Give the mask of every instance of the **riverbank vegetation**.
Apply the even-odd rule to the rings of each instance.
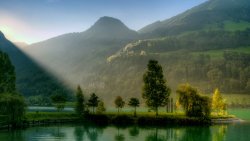
[[[226,104],[218,90],[216,90],[212,100],[210,97],[199,94],[197,90],[188,84],[189,83],[181,85],[177,91],[178,96],[176,104],[171,97],[170,99],[171,91],[164,77],[162,66],[155,60],[150,60],[147,66],[147,69],[143,76],[143,80],[144,84],[142,90],[142,98],[145,100],[144,103],[136,97],[131,97],[129,101],[124,100],[121,96],[114,97],[114,104],[117,109],[117,112],[106,112],[105,104],[95,93],[91,93],[91,95],[85,99],[85,94],[79,85],[77,88],[76,95],[75,112],[62,112],[67,101],[66,97],[65,97],[58,92],[51,96],[51,101],[57,109],[57,112],[29,112],[25,114],[25,109],[26,105],[23,97],[19,94],[17,94],[15,87],[15,74],[14,69],[6,54],[1,54],[2,59],[1,66],[6,69],[1,74],[0,94],[1,94],[0,100],[1,118],[7,122],[2,124],[7,124],[14,128],[31,121],[43,121],[43,123],[50,123],[49,120],[57,120],[61,122],[70,120],[74,122],[80,122],[85,120],[105,124],[128,124],[151,125],[162,125],[171,124],[190,125],[211,124],[211,118],[230,118],[233,116],[225,116]],[[150,109],[148,112],[136,112],[136,108],[140,106],[142,103]],[[134,108],[133,112],[123,112],[122,109],[126,105]],[[218,114],[215,116],[211,116],[211,110],[215,110]],[[174,110],[181,107],[182,113],[178,113]],[[166,112],[160,111],[158,110],[162,107],[166,107]],[[155,111],[154,115],[151,111]]]

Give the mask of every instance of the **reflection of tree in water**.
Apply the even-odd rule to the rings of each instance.
[[[220,125],[218,129],[214,131],[216,132],[214,134],[213,132],[212,141],[223,141],[225,139],[225,135],[227,131],[227,125]]]
[[[164,136],[160,135],[159,134],[158,128],[155,128],[155,131],[147,136],[146,139],[146,141],[166,141],[166,137],[165,139]]]
[[[139,131],[138,127],[135,126],[129,129],[129,131],[130,136],[131,136],[135,137],[139,135]]]
[[[182,141],[211,141],[211,134],[210,129],[207,125],[207,127],[200,127],[194,126],[196,127],[186,127],[183,133],[183,135],[181,139],[179,140]]]
[[[57,130],[51,134],[53,137],[60,138],[61,139],[65,137],[65,133],[64,133],[60,131],[60,127],[58,126],[57,125]]]
[[[97,141],[98,140],[98,136],[102,134],[103,133],[103,129],[101,127],[91,126],[85,126],[86,128],[85,129],[88,137],[90,141]]]
[[[85,132],[84,128],[80,126],[76,126],[74,132],[75,138],[76,136],[76,141],[83,141],[84,134]]]
[[[120,134],[120,128],[118,126],[117,130],[117,134],[115,136],[115,141],[124,141],[125,140],[125,136],[122,134]]]

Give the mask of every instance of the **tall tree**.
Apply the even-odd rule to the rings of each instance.
[[[136,118],[136,107],[139,107],[140,103],[138,98],[130,98],[128,105],[132,107],[134,107],[134,115]]]
[[[0,93],[12,93],[16,91],[15,81],[16,79],[15,73],[15,69],[10,60],[7,54],[0,51]]]
[[[217,90],[216,88],[212,97],[212,108],[215,112],[216,111],[217,114],[221,113],[224,114],[226,109],[226,105],[225,98],[224,100],[220,93],[219,89],[217,87]]]
[[[84,97],[81,87],[78,85],[76,93],[76,98],[77,102],[76,100],[75,113],[76,111],[77,115],[82,116],[84,114],[85,106],[84,101]]]
[[[125,104],[125,103],[122,98],[121,96],[117,96],[114,103],[115,103],[116,107],[118,110],[118,115],[121,107],[122,108],[123,108]]]
[[[4,53],[0,51],[0,115],[3,115],[7,117],[7,120],[8,124],[11,124],[13,128],[17,127],[19,122],[24,118],[26,105],[24,100],[23,96],[17,93],[16,91],[15,84],[15,80],[16,76],[15,75],[15,71],[14,67],[11,62],[7,54]]]
[[[166,105],[171,91],[169,87],[166,85],[166,81],[164,79],[163,71],[161,65],[157,63],[159,62],[155,60],[150,60],[147,66],[147,70],[143,76],[143,79],[144,83],[142,95],[144,99],[146,99],[146,105],[152,108],[156,111],[156,117],[158,114],[158,107]]]
[[[91,107],[92,107],[92,113],[94,113],[95,109],[98,105],[99,100],[98,96],[94,93],[92,93],[89,99],[87,105]]]

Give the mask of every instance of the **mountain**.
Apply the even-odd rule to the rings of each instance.
[[[169,19],[159,22],[154,23],[143,28],[139,30],[139,33],[144,34],[149,37],[161,37],[169,35],[175,35],[180,34],[186,32],[204,30],[243,30],[250,27],[250,15],[248,14],[250,11],[250,4],[248,0],[208,0],[208,1],[185,12]]]
[[[7,40],[2,32],[0,30],[0,50],[8,54],[11,60],[11,61],[15,67],[16,77],[16,82],[17,90],[22,94],[27,97],[31,96],[35,96],[39,95],[48,96],[58,91],[59,91],[63,94],[68,95],[71,93],[69,89],[65,88],[65,87],[60,81],[45,70],[35,62],[11,42]]]
[[[119,95],[127,99],[131,97],[137,97],[141,99],[142,77],[147,65],[148,59],[157,59],[163,67],[165,77],[173,92],[173,97],[178,84],[188,82],[197,87],[203,92],[210,93],[218,86],[222,92],[229,93],[250,93],[250,45],[249,14],[248,16],[249,5],[246,0],[210,0],[206,2],[172,18],[162,21],[156,22],[140,30],[139,34],[125,26],[121,21],[110,17],[102,17],[92,26],[87,30],[83,32],[66,34],[33,44],[24,49],[31,57],[65,83],[73,89],[79,84],[83,87],[86,95],[90,93],[94,92],[108,104],[112,104],[115,97]]]
[[[91,38],[100,39],[123,39],[121,40],[128,39],[135,39],[138,35],[136,31],[131,30],[123,24],[120,20],[110,17],[104,16],[106,17],[101,17],[95,24],[86,31],[82,33],[84,37],[82,38],[93,39]]]
[[[104,82],[98,80],[99,74],[102,70],[102,67],[106,65],[106,58],[121,49],[125,45],[130,42],[138,39],[138,33],[132,30],[127,27],[119,20],[114,18],[108,17],[101,17],[98,21],[92,25],[89,29],[83,32],[75,33],[70,33],[62,35],[37,43],[30,45],[23,50],[48,70],[68,84],[71,88],[75,88],[79,84],[87,90],[85,91],[95,91],[96,86],[101,87]]]

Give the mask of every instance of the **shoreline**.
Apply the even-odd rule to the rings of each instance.
[[[84,123],[90,123],[103,126],[107,126],[111,125],[118,126],[129,126],[133,125],[144,126],[160,126],[162,127],[170,125],[177,126],[210,126],[218,124],[222,124],[239,123],[245,121],[238,118],[230,116],[226,117],[216,118],[208,118],[210,119],[203,118],[199,118],[189,117],[177,115],[160,115],[156,117],[157,116],[147,115],[139,115],[135,117],[131,115],[121,114],[120,115],[114,114],[90,114],[80,118],[76,115],[72,113],[71,113],[69,117],[59,116],[57,116],[61,114],[63,115],[65,113],[40,113],[38,117],[35,113],[28,113],[33,116],[28,116],[27,119],[22,121],[19,128],[24,128],[36,126],[47,125],[65,124],[72,123],[72,124],[79,123],[83,124]],[[0,130],[10,130],[14,129],[10,126],[12,125],[5,124],[0,126]],[[54,114],[59,114],[55,117],[47,115],[52,115]]]

